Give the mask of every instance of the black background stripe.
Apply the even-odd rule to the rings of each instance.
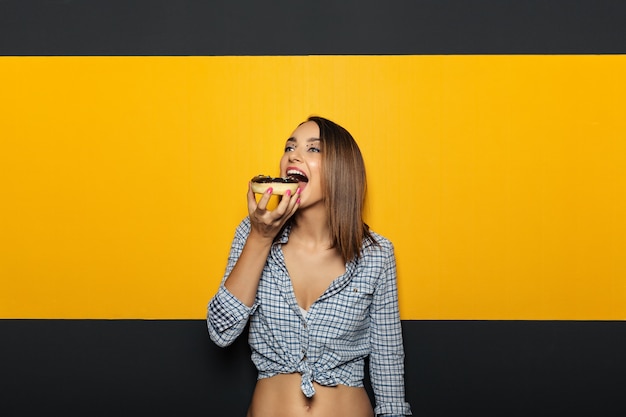
[[[7,417],[41,415],[88,416],[244,416],[254,385],[255,375],[244,336],[229,348],[221,349],[210,343],[203,320],[142,321],[137,320],[0,320],[0,415]],[[475,416],[488,417],[596,416],[609,417],[626,415],[626,322],[568,321],[403,321],[406,355],[407,397],[416,416],[441,417]]]
[[[293,55],[326,54],[609,54],[626,52],[626,2],[619,0],[368,0],[317,1],[287,0],[274,1],[185,0],[0,0],[0,55]]]

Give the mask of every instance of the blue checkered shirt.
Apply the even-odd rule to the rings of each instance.
[[[375,413],[379,416],[398,416],[411,415],[410,407],[404,397],[404,353],[397,298],[395,254],[391,242],[377,234],[371,232],[378,245],[366,240],[361,249],[361,258],[346,263],[346,272],[332,282],[326,291],[311,306],[305,318],[300,311],[286,267],[281,247],[288,240],[290,228],[286,227],[271,249],[262,273],[255,301],[252,307],[246,306],[223,286],[241,253],[250,230],[250,221],[246,217],[236,230],[224,277],[218,291],[208,304],[207,319],[210,337],[219,346],[228,346],[242,333],[249,319],[249,342],[259,379],[283,373],[301,373],[301,390],[308,398],[315,394],[313,381],[325,386],[343,385],[363,388],[364,361],[369,355],[370,379],[375,397]]]

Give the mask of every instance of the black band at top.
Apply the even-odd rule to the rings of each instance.
[[[271,1],[237,0],[0,0],[0,55],[297,55],[340,54],[344,55],[495,54],[620,54],[626,52],[626,2],[619,0],[318,0],[277,0]]]

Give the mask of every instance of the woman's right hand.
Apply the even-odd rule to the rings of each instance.
[[[277,207],[273,210],[268,210],[267,206],[270,200],[272,189],[268,189],[261,197],[257,203],[256,198],[249,183],[247,196],[248,204],[248,209],[251,226],[251,234],[254,233],[263,238],[273,240],[280,231],[287,221],[296,211],[300,203],[300,187],[295,192],[292,196],[289,191],[282,197]]]

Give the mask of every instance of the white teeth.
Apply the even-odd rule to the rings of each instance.
[[[307,177],[306,174],[301,171],[292,169],[287,171],[287,175],[298,175],[302,176],[306,178]]]

